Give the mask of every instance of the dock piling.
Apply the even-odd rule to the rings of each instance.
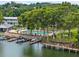
[[[79,52],[79,49],[75,48],[68,47],[55,45],[51,44],[43,43],[46,48],[50,47],[49,46],[54,49],[55,46],[55,49],[60,50],[58,49],[62,49],[64,52],[65,50],[69,51],[69,55],[71,51],[75,52],[75,53]]]

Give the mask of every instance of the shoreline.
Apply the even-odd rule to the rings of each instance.
[[[57,44],[49,43],[42,42],[41,45],[42,43],[44,48],[53,49],[65,51],[69,51],[70,54],[70,52],[79,53],[79,48],[70,47],[62,45],[61,46],[58,42]]]

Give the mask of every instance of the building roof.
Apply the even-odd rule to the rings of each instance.
[[[6,24],[2,24],[1,23],[0,28],[9,28],[13,26],[14,25]]]
[[[4,17],[4,19],[18,19],[18,17]]]

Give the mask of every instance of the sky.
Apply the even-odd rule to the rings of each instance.
[[[56,3],[60,3],[65,1],[70,2],[73,4],[78,4],[79,6],[79,0],[1,0],[0,3],[1,4],[3,4],[11,1],[15,1],[17,3],[22,3],[27,4],[39,2],[43,2]]]

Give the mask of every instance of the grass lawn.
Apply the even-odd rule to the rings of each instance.
[[[4,32],[0,32],[0,36],[4,35]]]
[[[72,30],[71,28],[71,32],[72,34],[70,39],[68,36],[68,31],[67,30],[64,32],[63,33],[64,35],[62,39],[61,37],[61,33],[57,33],[57,38],[56,39],[52,39],[52,40],[65,42],[77,42],[77,38],[76,38],[78,33],[77,32],[77,28],[73,28]]]

